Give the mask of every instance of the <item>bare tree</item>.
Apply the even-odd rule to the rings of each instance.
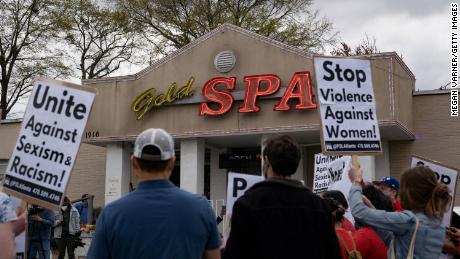
[[[452,88],[451,83],[452,82],[447,82],[449,83],[442,84],[439,88],[439,90],[446,90],[447,89]]]
[[[312,0],[187,0],[114,0],[120,10],[128,12],[133,21],[143,28],[142,33],[153,45],[157,53],[164,54],[181,47],[224,23],[230,23],[299,48],[314,52],[323,51],[325,46],[335,43],[336,33],[333,32],[332,23],[325,18],[320,17],[317,11],[311,11]]]
[[[374,54],[379,52],[378,48],[376,46],[376,39],[373,37],[371,38],[366,34],[365,38],[363,39],[359,45],[352,49],[348,44],[344,42],[340,42],[340,46],[331,51],[331,55],[338,56],[346,56],[363,55],[367,55]]]
[[[53,1],[27,0],[0,0],[0,87],[1,96],[0,101],[1,119],[6,119],[12,108],[19,100],[27,95],[31,90],[33,78],[39,75],[64,78],[70,75],[71,71],[61,62],[62,58],[62,53],[55,49],[52,42],[53,24],[49,18],[49,13],[53,6]]]
[[[124,12],[112,9],[107,6],[102,6],[91,0],[61,0],[62,9],[54,15],[60,30],[59,35],[68,46],[69,55],[73,57],[76,68],[80,70],[82,79],[100,78],[111,74],[119,69],[121,64],[131,61],[134,52],[137,46],[136,41],[136,27],[130,21],[128,15]]]

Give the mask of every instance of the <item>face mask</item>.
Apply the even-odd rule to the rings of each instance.
[[[385,191],[387,190],[383,191],[383,192],[386,196],[391,197],[391,191]]]
[[[384,186],[380,186],[380,189],[386,196],[391,197],[392,195],[392,189],[391,189],[388,187]]]

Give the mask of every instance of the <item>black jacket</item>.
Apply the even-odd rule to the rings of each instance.
[[[224,254],[224,259],[295,259],[299,258],[330,259],[341,258],[341,254],[337,239],[331,214],[323,200],[297,181],[277,178],[270,179],[256,184],[234,203],[231,224],[231,230]]]

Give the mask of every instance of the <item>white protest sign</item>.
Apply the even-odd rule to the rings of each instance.
[[[322,145],[323,153],[327,154],[362,153],[380,153],[382,149],[376,111],[376,104],[373,89],[370,62],[369,60],[336,58],[315,58],[314,62],[317,81],[318,97],[321,119]]]
[[[429,167],[435,173],[437,178],[439,182],[446,184],[449,190],[450,195],[455,199],[455,195],[458,175],[458,170],[454,168],[443,165],[441,163],[431,160],[417,156],[412,156],[411,161],[411,167],[420,166],[420,165]],[[443,221],[443,225],[450,226],[451,222],[452,213],[452,205],[454,204],[454,200],[452,202],[446,213],[444,214]]]
[[[329,187],[331,184],[331,178],[328,169],[328,165],[333,161],[343,156],[339,155],[333,156],[326,156],[322,154],[315,154],[314,170],[313,191],[313,192],[318,193],[320,192],[327,191]]]
[[[352,184],[348,176],[348,172],[350,168],[351,160],[351,156],[344,156],[330,163],[328,170],[331,176],[331,185],[329,186],[329,190],[336,190],[341,191],[347,198]]]
[[[316,193],[329,190],[336,190],[340,191],[347,197],[352,184],[348,176],[348,172],[351,162],[351,156],[326,156],[322,154],[315,154],[314,175],[313,191]]]
[[[35,83],[24,115],[20,133],[8,164],[4,181],[4,191],[31,203],[54,209],[59,207],[63,199],[72,168],[74,164],[95,94],[88,89],[61,82],[49,80],[40,80]]]
[[[231,214],[234,202],[241,196],[251,187],[255,184],[259,182],[264,180],[263,176],[250,175],[230,172],[228,175],[227,198],[226,215]]]

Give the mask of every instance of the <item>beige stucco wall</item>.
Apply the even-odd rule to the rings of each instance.
[[[415,83],[415,79],[412,75],[405,71],[401,63],[399,63],[397,58],[391,58],[393,70],[392,83],[393,98],[395,103],[394,118],[408,130],[412,132],[414,131],[413,124],[413,115],[414,111],[412,94],[414,90]]]
[[[106,148],[87,144],[82,144],[78,153],[77,159],[73,168],[67,191],[67,195],[71,199],[79,199],[82,194],[88,193],[95,196],[94,205],[96,207],[104,206],[105,192],[105,180],[106,158]]]
[[[388,58],[380,57],[375,59],[371,59],[371,64],[372,76],[374,95],[376,100],[377,108],[377,117],[379,121],[387,121],[392,120],[391,112],[390,91],[391,87],[390,80],[391,67],[389,65],[392,59]]]
[[[9,159],[11,155],[17,139],[19,134],[20,124],[21,126],[20,122],[15,122],[11,123],[0,123],[0,159]]]
[[[410,166],[410,156],[414,154],[434,160],[453,167],[460,168],[460,123],[458,118],[450,116],[450,93],[448,90],[445,94],[427,95],[414,95],[413,100],[413,109],[414,129],[416,136],[416,140],[412,141],[404,141],[390,142],[390,170],[392,175],[399,178],[402,172]],[[460,206],[460,185],[457,185],[455,204]]]

